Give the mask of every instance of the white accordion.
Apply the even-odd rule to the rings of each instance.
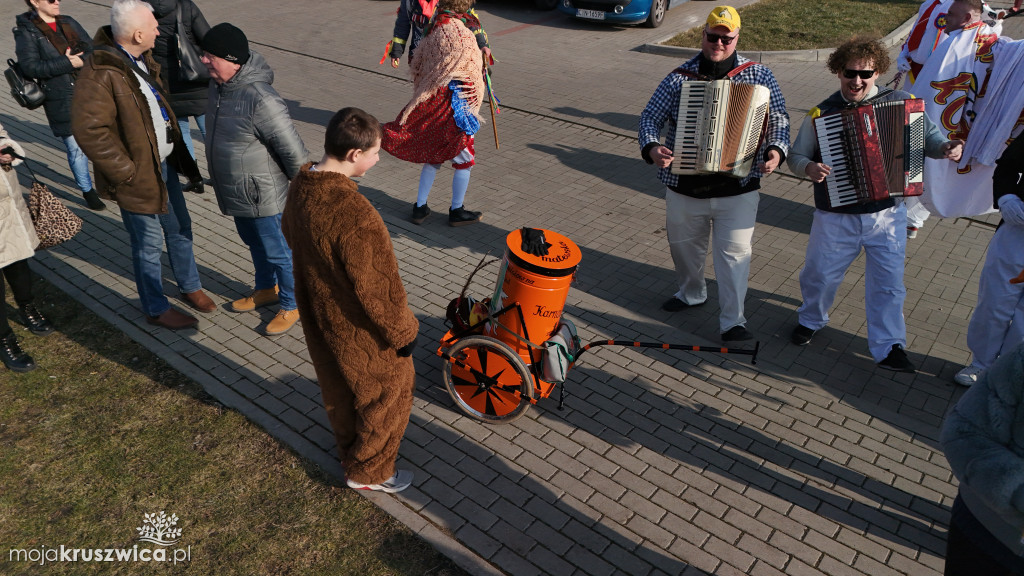
[[[688,81],[682,83],[676,129],[674,159],[670,169],[671,173],[679,175],[691,175],[721,173],[738,178],[745,178],[750,171],[767,125],[770,95],[770,90],[762,85],[738,83],[726,79],[711,81]]]

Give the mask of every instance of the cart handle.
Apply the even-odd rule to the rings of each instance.
[[[581,354],[590,349],[597,346],[613,345],[634,347],[639,348],[654,348],[670,350],[684,350],[702,352],[713,352],[725,354],[742,354],[751,356],[751,364],[756,364],[756,360],[760,345],[760,341],[755,341],[754,349],[719,347],[679,344],[675,344],[652,342],[643,342],[624,340],[599,340],[587,344],[578,350],[573,361],[575,362]]]

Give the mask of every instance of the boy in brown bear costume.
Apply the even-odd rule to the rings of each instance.
[[[409,307],[388,231],[382,219],[350,178],[364,175],[378,160],[382,128],[374,117],[356,108],[344,108],[334,115],[327,127],[324,158],[318,163],[305,164],[291,183],[282,219],[283,232],[292,249],[297,301],[308,348],[318,378],[326,410],[333,429],[350,488],[397,492],[411,485],[413,472],[394,469],[398,449],[410,416],[415,375],[411,354],[416,342],[419,323]]]

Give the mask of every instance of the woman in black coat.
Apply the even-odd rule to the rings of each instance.
[[[189,117],[194,117],[201,134],[205,140],[205,112],[208,96],[209,80],[187,81],[179,79],[179,70],[177,52],[178,34],[184,34],[186,39],[194,46],[198,46],[210,27],[201,11],[192,0],[150,0],[158,25],[159,34],[152,52],[153,57],[161,67],[161,81],[169,93],[171,107],[177,119],[188,150],[195,159],[194,148],[190,130]],[[201,192],[202,182],[191,182],[184,190]],[[178,30],[177,21],[177,9],[180,4],[181,10],[182,30]],[[197,48],[198,53],[202,53],[201,49]]]
[[[44,110],[53,134],[62,140],[67,152],[68,161],[77,185],[91,209],[102,210],[105,206],[94,189],[90,176],[88,160],[72,136],[70,125],[71,117],[71,103],[77,71],[83,64],[83,58],[92,52],[93,47],[89,36],[76,20],[60,14],[60,3],[47,0],[24,0],[31,10],[16,17],[15,35],[17,60],[24,74],[41,81],[45,93]]]

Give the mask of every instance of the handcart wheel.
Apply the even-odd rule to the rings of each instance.
[[[443,376],[446,387],[459,408],[468,415],[487,423],[505,423],[513,421],[523,415],[529,407],[534,390],[532,378],[522,358],[503,342],[489,336],[468,336],[457,341],[447,352],[449,356],[468,366],[471,370],[450,360],[444,363]]]

